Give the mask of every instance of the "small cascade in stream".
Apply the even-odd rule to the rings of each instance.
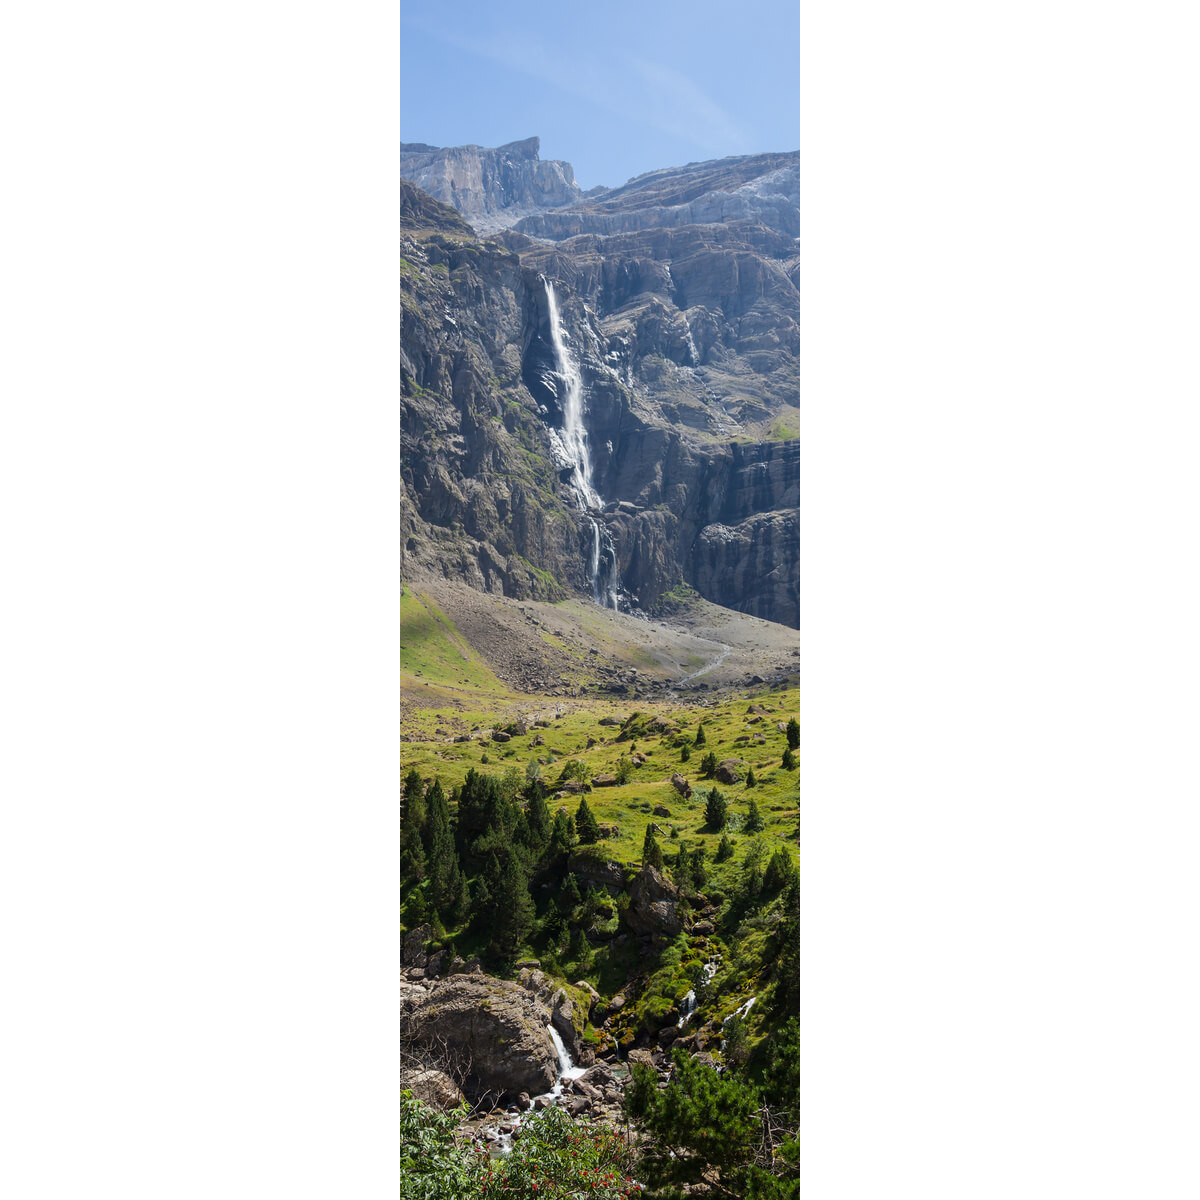
[[[620,587],[616,551],[612,539],[599,514],[604,504],[594,486],[587,431],[584,422],[584,404],[582,378],[577,364],[567,345],[567,335],[563,327],[553,284],[545,278],[545,285],[563,425],[561,432],[551,430],[555,449],[570,470],[570,483],[580,510],[586,514],[591,528],[590,568],[594,600],[600,606],[616,610],[620,607]]]
[[[683,1013],[677,1023],[677,1028],[682,1029],[694,1014],[697,1006],[696,992],[693,988],[685,995],[683,1003]],[[702,970],[700,986],[705,987],[712,981],[719,967],[719,960],[714,960],[705,964]]]
[[[558,1075],[552,1090],[531,1099],[535,1102],[541,1098],[545,1105],[556,1104],[562,1097],[565,1084],[579,1078],[586,1073],[587,1068],[575,1066],[558,1031],[552,1025],[548,1025],[547,1030],[558,1059]],[[511,1128],[512,1132],[504,1133],[495,1130],[494,1150],[502,1154],[511,1152],[515,1132],[523,1123],[528,1114],[519,1112],[515,1107],[511,1107],[505,1119],[505,1125]]]

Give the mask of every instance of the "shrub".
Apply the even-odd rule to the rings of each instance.
[[[681,751],[680,760],[682,762],[689,762],[691,755],[691,748],[689,744],[685,743],[682,747]]]
[[[720,791],[715,787],[710,790],[706,803],[705,812],[705,822],[707,827],[714,832],[725,827],[727,816],[727,801]]]
[[[791,718],[788,722],[786,728],[786,733],[788,748],[794,750],[799,748],[800,738],[800,730],[798,722],[795,718]]]
[[[796,764],[793,750],[789,746],[784,752],[782,759],[782,767],[789,771],[795,769]]]
[[[615,776],[618,784],[623,785],[629,781],[633,771],[633,763],[628,757],[622,756],[618,761],[615,772]]]

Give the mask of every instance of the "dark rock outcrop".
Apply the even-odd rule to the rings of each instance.
[[[630,889],[630,904],[623,914],[623,919],[633,933],[643,935],[660,935],[672,937],[679,933],[683,927],[677,909],[679,898],[678,889],[663,876],[653,865],[644,865],[634,879]]]
[[[432,986],[423,996],[402,993],[402,1034],[409,1043],[434,1053],[443,1052],[463,1071],[462,1090],[474,1100],[487,1094],[514,1097],[520,1093],[538,1094],[550,1090],[557,1075],[557,1056],[547,1030],[552,1015],[540,1001],[517,984],[482,975],[455,975]]]

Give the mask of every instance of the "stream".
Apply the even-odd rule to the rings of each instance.
[[[550,1091],[531,1098],[530,1112],[536,1111],[533,1106],[539,1098],[544,1101],[544,1106],[558,1103],[563,1095],[565,1084],[579,1078],[586,1073],[587,1068],[575,1065],[559,1034],[551,1024],[547,1029],[558,1058],[558,1075],[554,1085]],[[509,1105],[502,1123],[510,1132],[503,1132],[501,1125],[495,1124],[480,1127],[480,1133],[491,1136],[492,1141],[488,1152],[494,1155],[511,1153],[515,1132],[523,1123],[528,1113],[523,1113],[514,1105]]]

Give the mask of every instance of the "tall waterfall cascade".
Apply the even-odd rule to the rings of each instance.
[[[563,423],[560,435],[552,431],[557,440],[556,448],[570,469],[570,482],[578,507],[586,516],[591,528],[589,564],[595,603],[616,610],[619,606],[619,575],[616,552],[611,536],[600,517],[603,502],[594,486],[587,431],[584,419],[584,391],[579,367],[568,345],[568,335],[563,326],[553,283],[546,278],[545,283],[552,346],[554,353]]]

